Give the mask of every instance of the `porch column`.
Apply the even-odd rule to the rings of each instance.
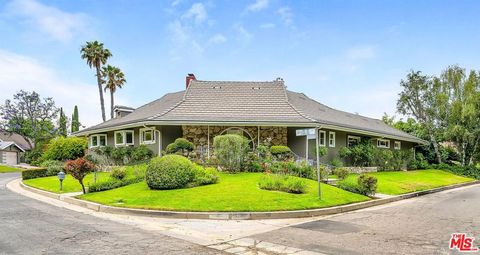
[[[257,149],[260,144],[260,126],[257,126]]]
[[[210,159],[210,127],[208,124],[207,129],[207,158]]]
[[[319,144],[319,128],[317,127],[315,128],[316,140],[316,158],[317,172],[318,190],[318,196],[320,200],[321,198],[321,184],[320,167]],[[308,143],[308,136],[307,138],[307,145]]]

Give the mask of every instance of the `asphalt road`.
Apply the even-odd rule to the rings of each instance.
[[[466,233],[471,236],[476,237],[475,246],[480,246],[480,185],[464,189],[432,194],[379,207],[334,216],[253,236],[251,238],[258,240],[284,245],[327,254],[447,254],[458,253],[448,249],[451,233],[457,232]]]
[[[211,249],[182,240],[139,229],[129,226],[60,208],[31,199],[9,191],[5,186],[9,181],[19,177],[19,173],[0,173],[0,254],[128,254],[218,254],[219,251]]]

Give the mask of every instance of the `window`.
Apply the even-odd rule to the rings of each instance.
[[[152,128],[145,128],[140,130],[140,143],[143,144],[151,144],[155,143],[155,130]]]
[[[335,147],[336,137],[336,136],[335,132],[330,131],[329,134],[329,147]]]
[[[123,130],[121,131],[117,131],[114,133],[115,145],[116,146],[123,146],[134,145],[134,139],[133,141],[134,132],[130,130]]]
[[[347,138],[347,147],[351,147],[360,143],[361,139],[361,137],[357,136],[350,136],[350,134]]]
[[[400,150],[401,148],[401,142],[399,141],[395,141],[394,144],[394,149],[396,150]]]
[[[319,146],[325,146],[326,144],[326,131],[320,130],[319,131]]]
[[[377,139],[377,147],[382,148],[390,148],[390,140],[382,139]]]
[[[107,136],[104,134],[100,134],[98,135],[94,135],[90,136],[90,148],[102,146],[106,146],[107,144]]]

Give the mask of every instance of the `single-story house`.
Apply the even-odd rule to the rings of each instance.
[[[123,106],[115,107],[116,117],[100,124],[81,130],[73,135],[89,137],[89,148],[101,146],[137,146],[144,143],[158,155],[177,138],[182,137],[194,143],[199,154],[204,157],[210,157],[213,152],[213,137],[223,134],[241,134],[250,140],[253,148],[268,139],[272,145],[288,145],[300,158],[315,159],[315,143],[328,148],[328,154],[321,160],[327,162],[336,157],[341,147],[352,145],[364,137],[370,139],[379,148],[395,150],[412,150],[416,145],[426,143],[423,140],[389,126],[380,120],[333,109],[310,98],[304,94],[288,90],[282,78],[271,81],[262,82],[246,81],[199,81],[192,73],[186,77],[186,90],[169,93],[158,99],[135,109]]]
[[[28,141],[20,135],[15,133],[0,130],[0,164],[15,165],[20,163],[23,156],[24,152],[28,151],[32,149],[32,143]]]

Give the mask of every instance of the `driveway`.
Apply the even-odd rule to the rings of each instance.
[[[0,254],[218,254],[219,251],[211,249],[182,240],[111,221],[46,204],[9,191],[5,186],[9,181],[19,177],[19,173],[0,174]]]
[[[457,232],[466,233],[471,236],[476,237],[475,246],[480,246],[480,185],[427,195],[414,199],[406,200],[387,205],[329,217],[252,236],[251,239],[293,247],[325,254],[452,254],[448,247],[451,233]]]

